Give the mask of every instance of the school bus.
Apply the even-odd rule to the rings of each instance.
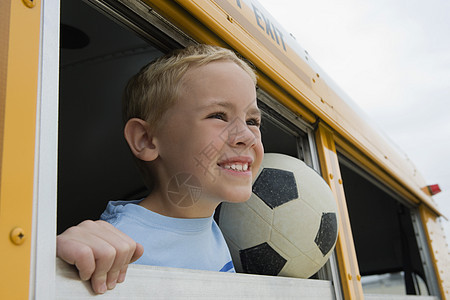
[[[79,281],[75,269],[55,257],[55,235],[85,219],[97,219],[109,199],[135,199],[146,192],[122,138],[120,100],[124,82],[144,64],[170,50],[194,43],[214,44],[232,49],[253,64],[258,74],[258,103],[263,113],[262,138],[267,152],[276,152],[298,157],[321,174],[333,191],[339,214],[339,235],[335,250],[327,264],[310,279],[289,278],[243,274],[227,274],[146,266],[130,266],[127,281],[100,297],[115,298],[249,298],[374,299],[450,299],[450,272],[449,253],[441,225],[442,216],[424,180],[411,162],[380,134],[351,100],[342,92],[286,30],[255,0],[21,0],[2,0],[0,4],[0,181],[0,271],[0,299],[43,299],[88,298],[93,296],[88,283]]]

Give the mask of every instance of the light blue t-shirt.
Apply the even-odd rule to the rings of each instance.
[[[110,201],[100,218],[110,223],[144,246],[144,255],[134,263],[147,265],[194,269],[227,272],[235,272],[230,253],[223,236],[213,217],[188,219],[176,218],[169,217],[158,214],[138,205],[141,200],[132,201]]]

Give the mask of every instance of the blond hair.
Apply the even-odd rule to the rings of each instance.
[[[135,75],[130,79],[124,93],[123,100],[123,116],[125,124],[130,118],[139,118],[149,123],[150,126],[156,128],[159,121],[167,110],[175,103],[178,98],[183,76],[185,75],[189,68],[204,65],[216,61],[228,60],[235,63],[248,73],[256,86],[256,74],[252,68],[232,51],[224,48],[210,45],[199,44],[176,50],[153,61],[144,67]]]

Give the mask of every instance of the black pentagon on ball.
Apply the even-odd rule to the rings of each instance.
[[[323,213],[321,219],[320,227],[315,238],[315,242],[320,250],[324,257],[330,251],[334,244],[337,238],[337,230],[338,228],[336,214],[334,213]]]
[[[275,251],[269,244],[265,242],[256,246],[246,249],[240,250],[239,252],[243,271],[250,274],[269,275],[274,276],[278,275],[286,263],[288,261]]]
[[[263,202],[273,209],[285,203],[298,198],[298,193],[297,186],[293,172],[271,168],[264,168],[259,175],[253,185],[253,193],[257,195]]]

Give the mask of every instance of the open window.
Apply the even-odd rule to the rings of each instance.
[[[156,44],[143,39],[147,36],[141,36],[82,1],[64,0],[61,4],[60,96],[59,108],[58,199],[58,233],[86,219],[98,219],[110,199],[135,199],[146,194],[146,189],[135,166],[123,136],[123,128],[121,110],[121,99],[124,88],[129,78],[133,75],[144,65],[177,45],[168,36],[166,45]]]
[[[433,295],[433,284],[434,280],[430,278],[434,274],[425,266],[430,265],[424,248],[426,243],[421,238],[421,229],[416,219],[417,209],[412,205],[343,155],[339,155],[340,167],[348,210],[363,289],[365,294],[418,295]]]
[[[181,32],[164,23],[139,1],[101,1],[84,2],[76,0],[62,0],[61,5],[61,34],[59,102],[57,226],[58,233],[86,219],[98,219],[110,200],[118,200],[137,199],[147,194],[147,190],[136,168],[130,152],[123,137],[123,128],[121,112],[121,102],[122,92],[129,78],[137,72],[143,65],[173,49],[185,46],[192,41]],[[258,104],[263,114],[262,137],[266,152],[276,152],[298,157],[311,167],[318,170],[319,166],[313,139],[313,128],[302,121],[263,91],[258,89]],[[331,280],[338,278],[337,272],[331,276],[331,267],[329,263],[314,278],[327,280],[308,285],[309,290],[302,290],[301,281],[286,289],[286,293],[300,289],[305,295],[309,292],[313,294],[316,287],[329,294],[333,294]],[[257,285],[274,286],[283,286],[287,279],[269,279],[262,277],[248,282],[248,287]],[[226,277],[231,282],[247,281],[243,279]],[[124,3],[133,3],[134,7],[123,7]],[[152,270],[149,278],[161,270]],[[199,274],[202,280],[212,276]],[[170,282],[172,275],[167,275],[167,282]],[[63,290],[65,285],[61,284],[58,289]],[[180,275],[174,275],[181,282]],[[174,274],[179,271],[168,272]]]

